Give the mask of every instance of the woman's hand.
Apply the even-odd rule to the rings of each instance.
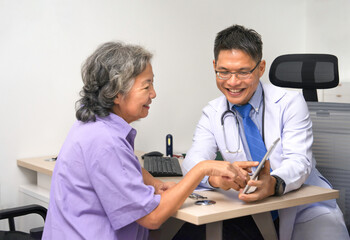
[[[232,188],[238,191],[241,188],[245,187],[245,186],[249,180],[249,174],[251,171],[251,167],[255,167],[259,164],[258,162],[248,161],[241,161],[232,163],[225,161],[220,161],[208,160],[203,162],[203,164],[206,169],[205,175],[209,175],[209,183],[211,186],[220,188],[224,190],[228,190]]]

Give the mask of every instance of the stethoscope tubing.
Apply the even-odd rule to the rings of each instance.
[[[224,127],[224,120],[226,115],[230,113],[232,113],[235,118],[238,131],[239,131],[239,122],[237,117],[237,113],[233,111],[230,109],[228,100],[226,100],[227,106],[227,110],[223,112],[222,116],[221,117],[221,124],[224,134],[224,139],[226,147],[226,152],[230,152],[227,147],[226,140],[226,135]],[[264,93],[263,95],[263,108],[262,125],[262,136],[263,142],[265,139],[264,125],[265,119],[265,104]],[[239,151],[239,148],[238,150],[233,153],[235,153]],[[239,139],[237,140],[239,141]],[[239,144],[239,142],[237,143]]]

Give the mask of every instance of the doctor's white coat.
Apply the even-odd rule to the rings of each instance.
[[[267,148],[272,145],[273,141],[280,136],[281,140],[270,157],[270,161],[272,170],[271,174],[281,177],[286,183],[285,193],[297,189],[304,183],[318,186],[326,188],[331,188],[330,184],[318,171],[315,167],[315,160],[312,153],[311,147],[313,142],[312,125],[306,103],[303,97],[299,92],[291,91],[276,87],[270,84],[262,84],[264,93],[265,108],[264,121],[264,134],[265,144]],[[187,153],[186,158],[183,163],[183,167],[186,172],[190,170],[194,165],[203,160],[215,159],[217,151],[220,151],[224,159],[231,162],[238,161],[246,161],[246,157],[242,146],[242,142],[239,144],[242,151],[236,154],[226,153],[226,146],[221,121],[222,114],[227,110],[227,102],[224,95],[210,102],[204,109],[194,135],[192,147]],[[337,208],[335,199],[327,201],[279,210],[280,224],[280,239],[285,240],[291,239],[294,224],[307,221],[320,215],[330,212],[330,208]],[[229,149],[234,150],[238,148],[237,134],[239,134],[236,124],[236,119],[232,115],[225,117],[225,129],[227,138],[226,142]]]

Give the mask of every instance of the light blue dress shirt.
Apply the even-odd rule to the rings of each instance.
[[[261,84],[261,82],[259,82],[258,86],[255,92],[249,102],[252,106],[252,109],[250,113],[250,117],[252,120],[257,126],[261,135],[262,135],[263,138],[263,115],[264,108],[263,103],[264,105],[263,96],[263,90]],[[249,147],[246,139],[244,130],[243,125],[243,121],[241,116],[238,112],[234,107],[234,104],[233,104],[229,102],[229,105],[230,109],[236,113],[237,119],[239,123],[239,133],[243,146],[243,148],[247,157],[247,161],[252,161],[252,156],[251,158]],[[201,182],[200,186],[202,187],[206,187],[213,188],[209,183],[209,176],[205,176]]]

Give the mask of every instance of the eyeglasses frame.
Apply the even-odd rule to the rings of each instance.
[[[224,71],[226,72],[231,74],[229,78],[225,79],[222,79],[218,74],[218,73],[222,73],[223,71],[219,71],[215,70],[216,76],[221,80],[227,81],[228,80],[232,78],[232,75],[234,75],[237,77],[235,78],[241,79],[236,75],[241,73],[243,72],[234,72]],[[256,65],[252,70],[245,72],[243,73],[247,73],[251,75],[259,65],[261,62],[261,60],[259,60]],[[246,79],[247,79],[251,76],[246,77],[248,78],[243,78]]]

